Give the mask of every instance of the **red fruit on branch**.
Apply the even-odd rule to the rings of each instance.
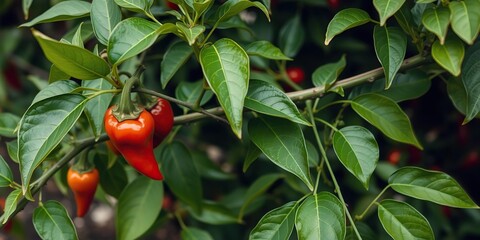
[[[84,172],[80,172],[71,167],[68,171],[67,176],[67,181],[68,185],[72,190],[74,195],[77,208],[77,217],[83,217],[87,213],[94,198],[95,193],[99,180],[99,175],[98,170],[94,168],[88,171]]]
[[[302,68],[298,67],[290,67],[286,69],[288,77],[294,82],[298,84],[300,84],[304,81],[305,77],[305,74]]]
[[[153,145],[154,148],[158,146],[165,138],[169,134],[172,129],[174,121],[172,108],[170,104],[166,99],[158,98],[158,103],[151,108],[149,110],[154,120],[155,124],[154,130]]]

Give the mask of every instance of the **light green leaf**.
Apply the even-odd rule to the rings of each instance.
[[[12,183],[13,179],[13,175],[11,170],[9,166],[2,156],[0,154],[0,187],[7,187]]]
[[[380,26],[384,26],[388,18],[394,15],[401,7],[405,2],[405,0],[373,0],[373,3],[375,8],[379,14],[380,18]]]
[[[31,31],[39,43],[47,58],[51,62],[63,72],[73,77],[84,80],[88,80],[100,78],[107,76],[110,72],[110,68],[106,62],[101,58],[89,51],[80,47],[56,41],[35,30]]]
[[[303,116],[299,111],[296,106],[284,92],[266,82],[258,80],[251,80],[250,83],[249,90],[245,99],[245,107],[257,112],[276,117],[284,118],[297,123],[309,126],[311,125]]]
[[[295,226],[297,230],[297,235],[299,240],[321,239],[338,240],[344,239],[346,232],[346,219],[344,207],[338,198],[329,192],[321,192],[318,194],[314,194],[307,197],[297,210],[295,221]]]
[[[480,9],[480,1],[476,0],[465,0],[463,1],[451,1],[448,5],[451,12],[450,18],[452,28],[455,33],[462,39],[467,43],[471,45],[477,37],[480,30],[480,11],[477,10]]]
[[[480,68],[480,42],[478,42],[468,49],[462,68],[462,81],[465,87],[466,93],[466,111],[464,123],[468,122],[478,115],[480,111],[480,71],[478,71]]]
[[[205,91],[201,101],[200,102],[200,106],[202,106],[210,100],[213,96],[213,92],[204,89],[204,82],[205,81],[202,80],[194,82],[181,81],[178,85],[175,92],[175,95],[179,100],[193,104],[195,104],[195,103],[200,96],[203,90],[204,91]],[[184,108],[185,112],[186,111],[190,110],[188,108]]]
[[[162,88],[165,88],[168,83],[175,74],[180,68],[180,67],[184,65],[193,53],[193,49],[186,43],[182,41],[177,41],[170,46],[165,53],[161,62],[161,80]],[[182,81],[182,83],[186,81]]]
[[[422,150],[422,147],[415,136],[408,116],[403,111],[393,100],[378,94],[365,94],[354,99],[352,103],[352,108],[363,118],[381,131],[387,136],[394,140],[405,143],[411,144]]]
[[[298,202],[289,202],[280,207],[272,210],[265,214],[250,233],[249,240],[268,240],[285,239],[289,239],[294,227],[295,219],[295,214],[298,206]]]
[[[203,15],[203,13],[209,9],[212,5],[214,2],[214,0],[196,0],[198,1],[193,1],[193,8],[197,14],[199,16]]]
[[[244,214],[244,212],[248,205],[254,201],[254,200],[265,192],[269,189],[271,185],[281,178],[284,177],[280,174],[268,174],[260,177],[253,183],[250,186],[247,191],[245,195],[245,198],[239,212],[239,216],[238,219],[242,221]]]
[[[95,35],[100,43],[104,45],[108,45],[108,40],[111,33],[117,24],[122,20],[122,16],[121,11],[118,5],[112,0],[93,0],[91,10],[91,20],[93,28]]]
[[[319,67],[313,72],[312,77],[313,84],[317,87],[324,86],[327,88],[336,81],[338,77],[346,66],[346,62],[345,55],[341,55],[343,56],[337,62],[331,63],[326,64]]]
[[[63,205],[56,201],[51,200],[46,202],[45,202],[36,208],[33,214],[33,224],[38,235],[43,239],[70,239],[74,240],[78,239],[77,233],[74,225],[66,210]]]
[[[99,95],[92,99],[87,103],[85,107],[85,111],[86,115],[95,137],[98,140],[103,130],[104,115],[109,106],[111,101],[113,97],[113,93],[108,93]],[[104,79],[98,79],[90,81],[83,81],[82,86],[86,88],[102,90],[107,90],[112,89],[112,85],[108,81]],[[83,94],[91,94],[95,92],[86,90]]]
[[[368,13],[361,9],[352,8],[348,8],[340,11],[335,15],[328,25],[326,32],[325,45],[328,45],[333,38],[337,35],[347,30],[364,24],[372,21]]]
[[[341,162],[347,169],[350,172],[362,183],[364,187],[368,190],[370,178],[376,167],[379,157],[379,147],[372,133],[368,130],[360,126],[347,126],[334,133],[333,138],[333,146],[336,154]]]
[[[16,189],[9,193],[9,194],[5,201],[5,206],[4,211],[2,224],[5,224],[13,213],[16,210],[18,201],[20,200],[23,195],[22,196],[21,191],[20,189]]]
[[[294,57],[298,53],[302,46],[305,40],[305,30],[301,22],[301,18],[299,13],[292,18],[288,20],[280,30],[279,35],[279,45],[283,52],[287,57]]]
[[[114,0],[116,4],[123,8],[127,9],[131,11],[148,14],[150,13],[150,9],[153,4],[154,0]]]
[[[19,163],[18,156],[18,142],[16,139],[6,143],[7,150],[9,157],[10,155],[11,160],[15,162],[15,163]]]
[[[309,189],[313,190],[313,185],[310,177],[305,139],[299,125],[284,119],[268,117],[263,117],[250,120],[248,127],[248,132],[252,142],[276,165],[300,178],[306,185]]]
[[[280,49],[272,44],[271,42],[267,41],[257,41],[249,44],[246,48],[246,52],[250,55],[260,56],[268,59],[279,60],[286,60],[288,61],[293,60],[292,59],[284,55]]]
[[[189,208],[190,212],[194,218],[201,222],[214,225],[218,225],[238,223],[236,216],[229,209],[224,206],[220,204],[209,201],[203,201],[205,202],[200,202],[202,211],[200,213],[193,211]]]
[[[42,100],[31,105],[25,113],[21,121],[18,133],[18,153],[19,159],[23,193],[29,195],[29,187],[31,178],[35,169],[37,169],[43,161],[61,141],[73,126],[81,115],[86,103],[84,96],[77,94],[65,94]]]
[[[83,23],[84,22],[80,23],[72,38],[72,45],[74,45],[79,47],[84,48],[84,45],[81,33],[82,33],[82,29]]]
[[[181,235],[182,240],[213,240],[213,238],[208,232],[198,228],[188,227],[184,227],[186,228],[182,228]]]
[[[79,87],[79,86],[75,81],[71,80],[63,80],[61,81],[57,81],[48,85],[48,86],[43,89],[36,95],[31,104],[31,105],[45,99],[64,94],[69,93],[70,93],[75,89]]]
[[[447,206],[461,208],[480,208],[473,201],[459,184],[450,176],[445,173],[436,171],[431,171],[416,167],[403,167],[392,174],[388,181],[390,186],[396,191],[402,194],[415,198],[428,201]]]
[[[62,71],[57,67],[56,68],[55,64],[52,64],[50,69],[48,82],[51,83],[62,80],[69,80],[71,76],[70,76]]]
[[[17,126],[20,119],[19,117],[13,114],[4,112],[6,113],[0,113],[0,136],[6,137],[8,138],[12,138],[16,137],[15,129]]]
[[[230,39],[225,38],[219,40],[212,45],[202,48],[199,58],[202,68],[205,77],[212,90],[216,95],[225,113],[233,131],[238,138],[241,138],[243,112],[244,100],[248,90],[249,70],[250,69],[248,56],[242,48],[234,41]]]
[[[143,176],[139,176],[124,189],[117,202],[115,223],[116,227],[117,239],[122,240],[137,239],[149,229],[155,222],[161,210],[164,192],[163,189],[163,183],[160,181],[156,181]]]
[[[77,1],[71,0],[69,1],[63,1],[53,6],[49,9],[40,15],[28,22],[19,26],[21,27],[31,27],[35,25],[40,23],[44,23],[69,20],[84,17],[89,15],[91,6],[90,2],[81,1]]]
[[[22,0],[22,8],[25,19],[28,19],[29,17],[29,9],[33,1],[34,0]]]
[[[197,25],[192,27],[188,27],[188,26],[181,22],[177,22],[176,25],[178,29],[178,30],[185,38],[190,46],[191,46],[195,43],[197,39],[205,30],[205,26],[201,25]]]
[[[444,7],[434,7],[428,8],[424,11],[422,18],[422,22],[425,28],[430,31],[434,33],[439,39],[441,44],[443,45],[445,40],[450,20],[450,12],[448,8]]]
[[[465,52],[464,47],[462,42],[456,38],[452,38],[448,37],[442,46],[439,41],[435,41],[432,47],[431,51],[433,59],[441,66],[455,76],[459,76],[461,72],[461,67]]]
[[[195,211],[200,212],[201,208],[202,192],[202,187],[200,177],[193,162],[193,160],[190,152],[186,146],[179,142],[173,142],[173,143],[166,145],[161,155],[162,163],[161,170],[165,177],[165,181],[171,191],[180,199],[191,207]]]
[[[427,219],[413,207],[407,203],[388,199],[382,201],[378,206],[378,216],[384,228],[392,238],[396,240],[411,239],[417,239],[434,240],[435,238],[431,227]]]
[[[261,10],[265,15],[268,19],[270,22],[270,17],[268,9],[261,3],[256,1],[244,0],[228,0],[219,7],[217,11],[218,17],[217,23],[218,22],[224,22],[230,18],[238,14],[242,11],[246,9],[251,7],[255,7]]]
[[[385,73],[386,83],[385,87],[386,89],[390,88],[394,78],[400,67],[404,59],[406,51],[407,45],[407,40],[406,36],[399,28],[393,27],[383,27],[375,26],[374,31],[374,40],[375,50],[377,57],[381,64],[383,68]]]

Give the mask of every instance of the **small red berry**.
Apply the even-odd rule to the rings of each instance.
[[[387,159],[389,163],[393,165],[397,165],[400,161],[402,156],[402,152],[401,151],[397,149],[394,149],[389,152],[388,157]]]
[[[328,0],[328,4],[331,9],[335,10],[339,8],[340,6],[340,0]]]
[[[302,83],[303,82],[305,78],[305,74],[302,68],[298,67],[290,67],[286,70],[289,78],[294,82],[298,84]]]
[[[179,9],[178,5],[167,0],[165,0],[165,2],[168,8],[172,9],[173,10],[179,10]]]

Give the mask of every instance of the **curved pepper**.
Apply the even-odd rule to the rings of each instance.
[[[153,146],[154,148],[158,146],[165,138],[170,132],[173,126],[174,121],[173,116],[173,112],[172,108],[170,104],[166,99],[158,98],[157,102],[149,111],[154,119],[155,125],[154,129]]]
[[[82,173],[70,168],[67,174],[67,181],[68,185],[72,190],[74,195],[77,208],[77,217],[83,217],[87,213],[92,202],[94,198],[95,193],[99,180],[99,175],[98,170],[94,168],[90,171]]]
[[[154,120],[151,114],[145,110],[141,112],[137,119],[129,119],[119,122],[113,114],[112,107],[110,107],[105,114],[104,121],[106,132],[109,137],[111,142],[122,155],[128,163],[138,171],[146,176],[156,180],[162,180],[163,176],[160,171],[153,152],[153,142]]]

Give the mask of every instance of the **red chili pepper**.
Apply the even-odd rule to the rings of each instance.
[[[68,171],[67,176],[67,181],[69,186],[72,190],[74,195],[77,208],[77,217],[83,217],[87,213],[94,198],[95,193],[99,180],[99,175],[98,170],[94,168],[90,171],[86,172],[79,172],[71,167]]]
[[[173,116],[173,111],[170,104],[166,99],[158,98],[156,105],[149,110],[154,119],[155,124],[153,142],[153,148],[157,147],[165,138],[170,132],[173,126],[174,121]]]
[[[128,163],[138,171],[146,176],[156,180],[162,180],[163,176],[160,171],[153,152],[153,135],[155,123],[151,114],[143,109],[137,119],[129,119],[119,122],[113,114],[112,107],[110,107],[105,114],[104,121],[106,132],[109,137],[111,142],[122,155]]]

